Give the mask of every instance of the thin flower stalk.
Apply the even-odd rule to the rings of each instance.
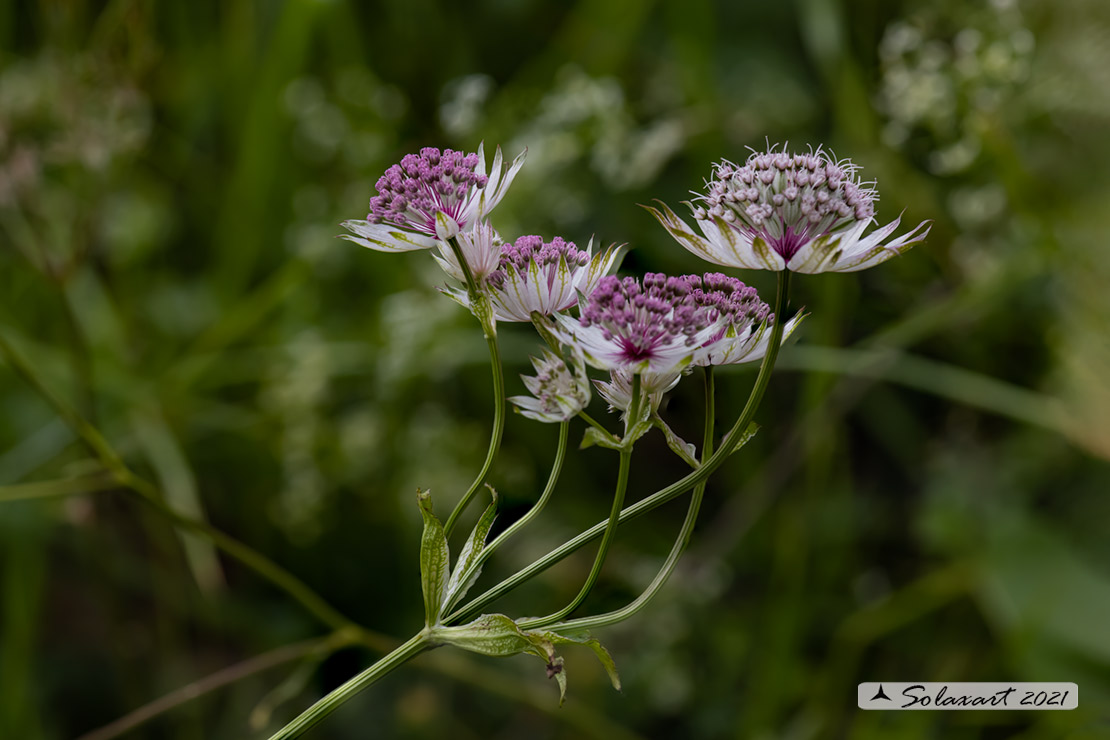
[[[561,610],[545,617],[518,621],[518,625],[523,629],[533,629],[556,623],[573,613],[585,600],[599,576],[616,532],[627,488],[632,450],[629,445],[620,451],[620,458],[617,483],[610,514],[593,564],[585,582],[579,592],[571,602]],[[640,386],[638,377],[633,380],[633,399],[632,408],[636,409],[640,404]]]
[[[657,595],[672,574],[690,542],[707,486],[707,480],[703,480],[694,487],[683,524],[672,548],[656,575],[639,596],[623,608],[599,615],[570,620],[553,626],[553,630],[573,633],[619,623],[637,614]],[[715,415],[715,396],[713,366],[705,367],[705,394],[706,406],[702,461],[713,454]]]
[[[560,476],[565,459],[569,436],[569,422],[565,421],[560,424],[559,438],[556,453],[546,485],[536,503],[522,516],[483,549],[476,558],[471,568],[472,572],[480,569],[492,554],[502,545],[536,518],[544,509],[553,494]],[[457,601],[457,597],[444,604],[444,611],[451,609]],[[468,576],[464,576],[462,580],[467,580]]]
[[[674,499],[708,478],[742,442],[766,391],[781,344],[783,325],[776,320],[757,378],[744,408],[718,448],[700,467],[679,480],[663,488],[620,512],[619,523],[631,521]],[[607,531],[607,520],[596,524],[454,611],[445,617],[445,623],[451,623],[470,617],[501,596],[565,558]],[[790,273],[782,270],[779,274],[774,310],[775,316],[780,316],[788,303]]]

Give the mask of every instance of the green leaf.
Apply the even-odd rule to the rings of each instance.
[[[612,656],[597,638],[589,637],[588,635],[579,637],[562,635],[552,632],[546,632],[543,636],[554,644],[579,644],[591,648],[606,671],[615,690],[621,691],[621,682]]]
[[[532,644],[526,635],[513,620],[503,614],[485,614],[465,625],[446,627],[437,627],[432,630],[432,638],[439,644],[452,645],[471,652],[493,657],[507,657],[531,651]]]
[[[431,639],[438,644],[455,646],[468,651],[494,657],[506,657],[521,654],[535,655],[544,661],[548,678],[556,678],[560,689],[560,707],[565,700],[566,684],[566,672],[563,658],[556,654],[554,645],[563,644],[585,645],[594,651],[610,678],[612,685],[619,691],[621,686],[613,658],[597,639],[585,634],[569,636],[550,631],[536,632],[522,630],[513,620],[502,614],[488,614],[479,617],[466,625],[451,627],[436,627],[431,632]]]
[[[693,468],[698,468],[700,464],[696,458],[696,449],[694,445],[686,442],[674,432],[659,415],[653,413],[652,418],[654,425],[662,431],[666,439],[668,446],[682,459]]]
[[[733,454],[740,449],[750,441],[760,429],[760,425],[753,422],[747,427],[745,431],[736,443],[733,449],[729,454]]]
[[[618,448],[622,450],[629,449],[639,439],[652,429],[654,425],[650,418],[645,418],[631,426],[631,428],[624,435]]]
[[[462,598],[477,579],[481,572],[480,563],[476,563],[480,554],[485,547],[487,536],[497,515],[498,493],[487,484],[492,496],[491,502],[478,521],[460,553],[447,587],[444,603],[451,603],[458,598]]]
[[[449,550],[442,524],[433,513],[430,491],[418,490],[418,502],[424,522],[424,528],[421,543],[420,560],[421,580],[425,609],[426,626],[431,627],[438,624],[447,589],[449,572]]]
[[[619,450],[622,449],[622,443],[620,439],[611,434],[591,426],[586,429],[581,443],[578,449],[586,449],[595,445],[611,449]]]
[[[207,516],[199,493],[196,477],[180,444],[159,407],[152,406],[140,411],[133,411],[132,418],[139,443],[157,474],[167,504],[174,510],[191,519],[207,522]],[[225,586],[225,579],[214,545],[204,538],[179,532],[189,567],[200,589],[206,592],[218,591]]]

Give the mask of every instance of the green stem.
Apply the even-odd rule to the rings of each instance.
[[[618,623],[635,615],[658,593],[669,578],[689,544],[704,496],[707,481],[703,481],[695,486],[684,522],[670,553],[654,579],[649,583],[643,593],[625,607],[605,614],[568,621],[553,627],[555,631],[567,630],[581,631]],[[705,368],[705,388],[706,412],[702,459],[709,457],[713,451],[713,431],[715,423],[714,379],[712,365]]]
[[[102,472],[77,477],[4,486],[0,486],[0,502],[4,502],[88,494],[117,489],[119,485],[115,478]]]
[[[0,354],[13,370],[53,407],[55,411],[76,434],[89,451],[116,477],[126,470],[126,466],[97,429],[90,424],[77,412],[42,383],[28,362],[0,334]]]
[[[121,485],[133,491],[139,499],[179,527],[202,536],[214,545],[285,592],[325,624],[336,630],[358,629],[355,624],[332,607],[301,580],[254,549],[204,522],[187,517],[179,513],[164,502],[157,487],[127,471],[123,477],[117,479]]]
[[[66,327],[70,335],[71,359],[77,390],[78,401],[77,406],[84,417],[95,422],[96,418],[95,410],[93,365],[91,355],[85,333],[79,320],[67,281],[60,281],[58,285]]]
[[[716,452],[699,468],[681,479],[622,511],[620,515],[620,523],[632,520],[675,498],[708,478],[735,449],[751,422],[766,390],[779,350],[785,321],[783,314],[788,299],[790,272],[778,272],[778,284],[774,310],[775,321],[767,350],[751,393],[742,412]],[[604,533],[607,527],[606,522],[600,522],[511,576],[446,617],[452,621],[471,615],[520,584],[545,570]]]
[[[473,572],[481,567],[494,551],[541,513],[549,500],[555,489],[565,458],[569,436],[569,422],[561,422],[560,427],[560,434],[555,458],[545,487],[540,497],[529,511],[511,525],[480,552],[469,569]],[[457,599],[463,595],[462,594],[445,604],[442,611],[446,611],[453,607]],[[464,575],[461,581],[466,584],[469,580],[468,575]]]
[[[28,363],[0,335],[0,356],[50,404],[107,470],[115,481],[178,526],[203,536],[219,548],[283,590],[323,622],[334,629],[357,629],[356,625],[333,608],[304,583],[259,552],[205,523],[182,515],[166,504],[158,488],[130,470],[100,432],[71,407],[51,392],[38,378]]]
[[[209,693],[279,665],[301,659],[314,653],[327,654],[354,642],[351,636],[337,632],[330,635],[280,647],[223,669],[179,688],[134,710],[104,726],[80,736],[77,740],[110,740],[125,734],[159,716]]]
[[[616,531],[627,488],[632,450],[630,445],[620,450],[620,458],[617,484],[609,518],[591,570],[578,594],[569,604],[559,611],[544,617],[518,621],[519,626],[523,629],[532,629],[552,624],[559,621],[573,613],[584,601],[592,589],[600,574]],[[640,400],[641,382],[640,375],[636,373],[633,377],[632,394],[630,411],[637,410]]]
[[[495,320],[488,298],[480,291],[456,237],[452,237],[448,241],[464,274],[467,287],[470,305],[482,326],[489,350],[492,368],[494,399],[494,423],[486,457],[479,474],[454,509],[444,525],[444,534],[448,539],[460,516],[465,510],[481,487],[499,450],[505,423],[505,383],[496,332]]]
[[[615,441],[616,441],[616,437],[597,421],[590,416],[584,411],[580,411],[577,416],[582,419],[599,432],[605,436]]]
[[[421,632],[330,693],[272,736],[269,740],[288,740],[298,737],[317,724],[351,698],[409,660],[435,646],[429,639],[426,630]]]

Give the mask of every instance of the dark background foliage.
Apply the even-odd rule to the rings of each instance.
[[[382,634],[404,639],[420,626],[416,487],[430,488],[443,512],[474,473],[488,435],[490,395],[484,348],[474,320],[435,291],[443,278],[425,254],[384,256],[335,239],[340,220],[362,217],[376,177],[419,146],[529,148],[528,162],[493,218],[501,231],[631,244],[625,271],[703,272],[637,205],[658,197],[674,205],[700,186],[712,163],[774,142],[830,147],[880,183],[880,219],[935,220],[928,244],[866,273],[799,278],[793,300],[813,313],[783,357],[759,416],[763,431],[713,479],[693,547],[664,593],[633,621],[601,631],[626,684],[617,696],[587,651],[569,651],[570,697],[563,710],[535,659],[484,660],[440,651],[418,659],[339,710],[313,737],[1065,738],[1110,738],[1110,385],[1108,203],[1110,12],[1098,0],[679,2],[631,0],[437,2],[57,0],[0,5],[0,333],[28,362],[36,378],[90,420],[135,471],[155,482],[172,507],[206,520],[288,568],[349,617]],[[53,409],[8,365],[0,368],[0,737],[74,738],[217,670],[327,631],[295,601],[117,488],[88,492],[98,466]],[[353,647],[320,660],[286,662],[175,706],[128,736],[187,738],[263,737],[376,657]],[[1078,681],[1081,708],[1074,712],[860,713],[853,704],[856,683],[877,680]],[[573,456],[549,513],[489,566],[486,584],[605,515],[616,456],[595,448]],[[682,501],[623,529],[590,611],[624,603],[651,577],[676,532]],[[539,493],[554,445],[554,430],[513,416],[492,478],[512,518]],[[541,614],[572,595],[590,561],[588,548],[494,607],[510,614]],[[682,474],[657,438],[637,450],[632,498]],[[700,387],[691,377],[669,399],[666,414],[688,438],[698,438]],[[524,327],[503,329],[511,394],[537,342]],[[746,368],[720,375],[723,418],[740,405],[755,374]],[[772,275],[742,275],[771,298]]]

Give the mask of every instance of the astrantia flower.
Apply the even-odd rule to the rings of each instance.
[[[661,210],[648,208],[679,243],[693,253],[713,263],[732,267],[808,273],[857,271],[874,266],[922,241],[929,231],[928,221],[886,244],[881,243],[898,228],[900,217],[864,237],[864,232],[874,220],[875,191],[856,177],[858,168],[848,160],[837,162],[820,149],[804,155],[777,151],[772,147],[769,151],[753,153],[741,167],[727,161],[716,164],[705,195],[699,195],[691,208],[704,237],[698,235],[664,203]]]
[[[592,254],[592,239],[586,250],[579,250],[574,244],[556,236],[551,242],[545,242],[541,236],[522,236],[513,243],[502,245],[498,269],[490,274],[487,281],[489,294],[497,320],[517,322],[530,322],[532,311],[548,316],[567,309],[575,304],[578,293],[589,294],[620,257],[620,249],[612,246],[596,255]],[[455,295],[460,300],[466,296]]]
[[[498,267],[500,263],[502,246],[501,238],[487,220],[479,223],[470,232],[460,232],[457,238],[463,256],[477,285],[481,286]],[[452,248],[448,242],[440,241],[439,246],[440,255],[432,255],[444,271],[461,283],[465,283],[465,275]]]
[[[483,145],[476,153],[466,154],[449,149],[423,148],[419,154],[407,154],[399,164],[394,165],[375,183],[378,194],[370,199],[370,212],[364,221],[350,220],[342,225],[354,234],[342,236],[363,246],[380,251],[395,252],[435,247],[439,239],[447,239],[470,229],[487,216],[501,199],[523,162],[525,152],[521,153],[505,171],[500,148],[496,150],[491,171],[487,176]]]
[[[701,279],[693,275],[670,277],[656,273],[647,273],[642,284],[634,278],[603,277],[581,306],[581,318],[575,319],[561,314],[556,316],[566,342],[580,349],[590,364],[601,369],[618,369],[633,374],[651,374],[655,378],[664,378],[688,366],[701,346],[721,330],[719,309],[699,303],[694,291],[701,287]],[[644,384],[643,389],[647,394],[661,390]]]
[[[573,373],[568,367],[564,360],[549,350],[544,349],[544,359],[530,358],[537,373],[535,377],[521,376],[526,387],[533,396],[517,396],[508,398],[525,417],[545,422],[562,422],[574,417],[587,406],[590,400],[590,388],[585,368],[580,355],[575,354],[574,361],[575,367]]]
[[[632,373],[622,368],[612,368],[609,381],[595,380],[593,382],[599,393],[609,405],[609,410],[627,413],[632,403]],[[680,369],[665,374],[641,373],[641,386],[653,389],[648,395],[648,413],[656,412],[661,402],[664,394],[678,384],[682,374]]]
[[[756,361],[762,359],[769,345],[771,330],[775,318],[770,312],[769,306],[760,299],[756,291],[739,280],[720,273],[706,273],[702,279],[702,288],[695,291],[695,300],[701,305],[715,308],[719,314],[719,332],[698,349],[691,364],[697,366],[736,364]],[[803,316],[797,315],[783,327],[782,342],[791,335]]]

